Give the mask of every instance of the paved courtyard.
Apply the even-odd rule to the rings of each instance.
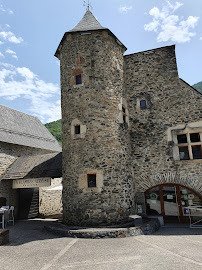
[[[82,239],[59,237],[51,233],[45,231],[43,228],[45,221],[34,220],[30,221],[19,221],[14,227],[9,225],[10,233],[10,245],[0,247],[0,270],[63,270],[67,269],[71,270],[131,270],[141,269],[146,270],[157,270],[161,269],[170,270],[176,269],[191,270],[197,270],[202,269],[202,229],[176,228],[162,228],[152,236],[139,236],[127,238],[107,239]]]

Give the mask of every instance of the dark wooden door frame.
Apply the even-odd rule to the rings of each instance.
[[[163,186],[171,186],[176,188],[177,201],[176,203],[178,207],[179,213],[179,222],[182,223],[184,222],[183,217],[182,205],[181,200],[180,187],[184,188],[190,191],[197,196],[202,200],[202,196],[198,194],[198,193],[191,189],[187,187],[180,184],[170,183],[164,183],[166,184],[162,184],[154,186],[150,188],[146,191],[144,192],[145,196],[145,203],[146,201],[146,192],[147,192],[152,189],[156,187],[160,188],[159,189],[159,192],[161,208],[161,215],[163,216],[164,222],[166,221],[165,218],[165,211],[163,195]]]

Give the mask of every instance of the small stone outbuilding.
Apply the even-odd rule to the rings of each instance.
[[[49,181],[49,188],[55,187],[54,181],[53,179],[62,177],[61,172],[61,148],[57,141],[41,122],[37,118],[1,105],[0,106],[0,188],[0,206],[4,205],[15,206],[15,216],[21,218],[26,218],[36,216],[39,212],[39,186],[44,186],[36,184],[38,178],[52,179],[52,185]],[[14,188],[13,181],[17,180],[22,179],[20,188]],[[22,185],[23,181],[27,183],[31,178],[36,180],[32,186]],[[62,190],[60,189],[57,208],[59,207],[61,213],[61,196]],[[46,203],[43,201],[43,209],[45,204],[49,207],[51,206],[47,201],[47,195],[46,198]],[[61,183],[57,185],[61,187]],[[50,209],[46,211],[50,213]],[[44,213],[44,208],[41,212]]]

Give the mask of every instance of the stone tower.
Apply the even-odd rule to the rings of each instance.
[[[56,52],[55,56],[60,60],[61,76],[62,110],[63,140],[63,206],[64,220],[67,224],[76,225],[88,225],[111,224],[119,223],[127,221],[129,215],[134,207],[134,184],[132,170],[130,164],[130,143],[128,129],[130,124],[128,111],[123,89],[123,55],[126,48],[109,29],[102,27],[90,11],[88,9],[83,18],[73,30],[66,32]]]

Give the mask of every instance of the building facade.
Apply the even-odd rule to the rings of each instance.
[[[162,215],[165,221],[170,220],[184,222],[186,215],[185,206],[193,204],[201,204],[202,188],[201,170],[202,154],[202,123],[201,119],[202,95],[179,78],[177,68],[175,53],[175,46],[169,46],[130,55],[124,55],[126,48],[109,29],[102,27],[89,10],[88,10],[81,21],[73,30],[66,32],[57,50],[55,55],[60,60],[61,78],[63,141],[63,207],[64,219],[66,223],[76,225],[93,225],[122,223],[127,221],[130,214],[137,213],[144,215]]]

